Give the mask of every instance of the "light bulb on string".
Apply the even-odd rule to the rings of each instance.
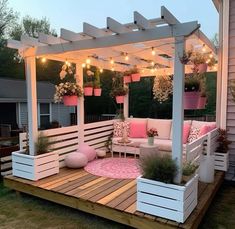
[[[71,63],[70,62],[66,60],[65,63],[69,68],[71,65]]]
[[[44,57],[41,59],[42,64],[43,63],[45,63],[47,59]]]
[[[86,59],[86,64],[90,65],[89,64],[91,63],[91,59],[89,58]]]
[[[81,68],[83,68],[87,67],[86,66],[85,62],[84,64],[83,62],[81,66],[83,67]]]
[[[211,52],[209,55],[210,58],[213,58],[213,54]]]
[[[154,69],[152,67],[151,72],[152,73],[154,73]]]
[[[152,47],[151,54],[154,56],[156,53],[154,49],[154,47]]]
[[[115,70],[113,66],[111,69],[111,71],[114,71]]]
[[[211,60],[209,59],[207,59],[206,61],[207,65]]]
[[[213,66],[213,70],[216,71],[217,69],[217,67],[215,66]]]
[[[113,66],[114,62],[114,61],[112,57],[110,59],[110,64],[112,64]]]
[[[205,54],[206,50],[205,43],[204,45],[203,43],[202,52],[204,52]]]
[[[153,67],[155,65],[154,61],[152,61],[151,64]]]
[[[101,68],[99,69],[100,73],[103,73],[103,69]]]
[[[125,61],[128,61],[129,59],[129,57],[127,53],[125,55]]]
[[[87,69],[90,69],[90,65],[88,63],[86,66]]]

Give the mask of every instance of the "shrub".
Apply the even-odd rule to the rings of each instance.
[[[149,179],[158,181],[166,183],[173,183],[173,180],[176,174],[178,169],[175,161],[171,159],[171,157],[167,155],[165,155],[161,157],[157,155],[150,155],[152,156],[145,157],[140,159],[140,166],[142,171],[143,177]]]
[[[229,146],[232,142],[228,140],[227,135],[227,130],[223,129],[219,129],[219,136],[217,140],[217,141],[219,144],[219,145],[216,150],[217,152],[226,153],[228,152]]]
[[[49,142],[49,138],[45,136],[41,133],[39,134],[35,147],[36,145],[36,149],[37,155],[43,154],[49,152],[49,147],[50,143]]]
[[[189,176],[195,173],[195,172],[198,167],[198,165],[193,164],[190,162],[187,163],[183,165],[182,174],[184,176]]]

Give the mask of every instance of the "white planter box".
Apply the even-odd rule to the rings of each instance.
[[[59,173],[59,157],[57,153],[52,152],[40,155],[34,156],[29,155],[25,154],[25,151],[17,151],[12,153],[12,160],[13,176],[21,177],[26,179],[33,180],[38,180],[51,175]]]
[[[192,179],[183,186],[164,183],[147,179],[141,177],[137,178],[137,210],[142,212],[172,220],[183,223],[188,217],[196,206],[197,205],[198,175],[195,175]]]
[[[225,153],[214,152],[216,153],[214,153],[215,157],[215,170],[226,171],[228,170],[229,164],[229,152]]]

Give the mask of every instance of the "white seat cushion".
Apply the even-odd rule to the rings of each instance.
[[[192,123],[192,127],[199,128],[199,130],[202,126],[206,125],[210,125],[217,124],[215,122],[211,122],[199,121],[193,120]]]
[[[156,128],[158,132],[158,136],[157,136],[154,138],[161,139],[170,139],[170,134],[171,130],[172,120],[162,119],[150,119],[149,117],[148,121],[147,126],[148,131],[151,128]]]

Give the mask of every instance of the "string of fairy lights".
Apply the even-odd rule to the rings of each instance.
[[[93,60],[95,60],[101,63],[103,62],[103,65],[109,63],[109,65],[110,66],[106,67],[112,71],[115,71],[115,66],[119,65],[120,66],[125,67],[125,69],[136,67],[137,68],[138,68],[143,74],[145,70],[150,70],[151,74],[158,70],[157,69],[159,65],[164,65],[160,63],[156,63],[153,59],[145,59],[137,57],[136,54],[149,50],[150,51],[150,55],[154,57],[158,55],[158,48],[163,46],[170,45],[174,45],[177,43],[175,42],[170,42],[162,44],[161,44],[157,46],[145,48],[132,52],[122,52],[116,51],[118,55],[107,57],[109,58],[104,58],[100,56],[94,55],[88,56],[85,60],[81,65],[82,68],[90,69],[90,67],[92,64]],[[208,48],[204,43],[201,47],[202,54],[203,53],[208,54],[208,58],[206,61],[207,65],[211,61],[214,56],[212,52],[207,50],[209,49]],[[147,63],[146,64],[146,66],[139,67],[136,65],[131,64],[131,59]],[[69,67],[71,66],[71,62],[70,63],[67,59],[64,64]],[[41,57],[41,62],[44,63],[47,61],[46,57]],[[101,73],[103,72],[103,67],[99,67],[100,74]],[[172,60],[172,57],[169,56],[166,60]],[[212,70],[216,70],[216,66],[214,66]],[[70,58],[70,61],[73,61],[73,59]],[[75,62],[78,61],[74,59],[74,63]],[[120,57],[124,59],[120,60]],[[93,64],[96,65],[98,64]]]

